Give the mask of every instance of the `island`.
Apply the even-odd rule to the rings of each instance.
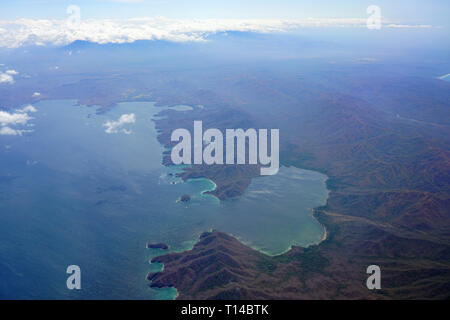
[[[189,202],[191,199],[190,195],[185,194],[181,196],[180,199],[181,202]]]
[[[147,248],[152,249],[157,249],[168,250],[170,248],[169,245],[168,245],[164,243],[147,243]]]

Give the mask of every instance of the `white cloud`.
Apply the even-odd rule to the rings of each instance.
[[[41,93],[37,92],[34,92],[32,96],[33,97],[37,97],[41,96]]]
[[[8,83],[13,84],[14,82],[14,78],[9,74],[0,72],[0,83]]]
[[[21,109],[17,109],[16,111],[20,113],[26,113],[30,112],[33,113],[37,111],[37,110],[34,106],[30,105],[29,105],[25,106],[25,107]]]
[[[104,19],[93,19],[81,20],[76,28],[69,26],[66,20],[46,20],[22,19],[11,21],[0,21],[0,29],[6,32],[0,32],[0,47],[16,48],[26,44],[39,45],[51,44],[56,45],[65,45],[77,40],[91,41],[102,44],[107,43],[125,43],[140,40],[165,40],[181,42],[186,41],[204,41],[206,36],[217,32],[238,31],[267,33],[274,32],[283,32],[295,29],[309,27],[351,27],[366,28],[366,19],[362,18],[312,18],[297,20],[258,19],[169,19],[161,18],[138,18],[122,20]],[[384,21],[382,27],[387,28],[427,28],[432,27],[427,25],[412,25],[396,24]]]
[[[365,57],[357,59],[357,60],[361,62],[368,63],[377,62],[378,60],[379,59],[369,57]]]
[[[20,74],[15,70],[8,70],[5,72],[1,72],[0,70],[0,83],[8,83],[13,84],[14,82],[14,77],[12,76]],[[0,37],[1,39],[1,35]]]
[[[131,124],[136,122],[136,118],[134,113],[130,113],[132,114],[124,114],[116,121],[108,121],[102,125],[106,127],[106,128],[105,132],[110,134],[113,133],[117,133],[121,131],[126,134],[131,134],[131,130],[128,130],[122,127],[126,124]]]
[[[1,127],[0,130],[0,135],[16,135],[18,134],[16,130],[12,129],[9,127]]]
[[[13,129],[9,127],[1,127],[0,130],[0,135],[12,135],[16,136],[17,135],[21,135],[26,132],[32,132],[32,130],[19,130]]]
[[[34,118],[28,115],[29,112],[37,112],[36,108],[31,105],[28,105],[23,108],[17,110],[13,113],[8,112],[4,111],[0,111],[0,135],[21,135],[26,132],[31,132],[34,130],[26,130],[13,128],[11,127],[18,126],[25,126],[30,127],[34,125],[27,123]]]
[[[385,26],[388,28],[402,28],[406,29],[417,28],[423,29],[426,28],[430,28],[433,26],[429,25],[413,25],[395,24],[389,24]]]
[[[28,114],[20,112],[18,113],[9,113],[5,111],[0,111],[0,125],[2,126],[15,125],[23,125],[27,124],[28,121],[32,119]]]

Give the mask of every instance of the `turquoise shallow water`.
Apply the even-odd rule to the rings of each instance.
[[[150,258],[163,252],[144,248],[147,242],[166,242],[176,251],[188,249],[196,242],[200,233],[214,228],[233,234],[242,241],[269,254],[277,254],[285,251],[293,244],[306,245],[320,241],[324,229],[311,217],[311,208],[325,203],[327,195],[324,175],[311,171],[282,167],[278,175],[255,178],[243,197],[223,202],[203,192],[215,188],[214,183],[206,179],[197,179],[183,182],[173,175],[182,168],[161,166],[163,148],[156,139],[157,134],[152,119],[161,109],[148,102],[123,103],[103,115],[96,115],[94,108],[75,105],[74,101],[43,101],[35,105],[37,112],[33,113],[32,132],[19,136],[0,136],[0,298],[83,299],[171,299],[177,291],[171,288],[157,290],[149,288],[145,278],[148,272],[158,270],[161,265],[149,265]],[[82,291],[69,291],[66,287],[66,267],[73,264],[80,265],[82,272]],[[126,124],[116,133],[106,133],[104,123],[118,120],[122,114],[135,114],[135,123]],[[193,200],[187,204],[176,201],[183,194],[190,194]],[[189,108],[183,107],[179,111],[189,112]]]

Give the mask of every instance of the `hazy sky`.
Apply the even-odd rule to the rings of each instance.
[[[417,24],[428,24],[449,27],[450,0],[356,0],[352,1],[346,0],[230,0],[223,1],[207,0],[69,0],[0,0],[0,19],[36,18],[61,19],[67,17],[66,10],[69,5],[79,5],[83,19],[92,18],[122,18],[163,16],[169,18],[266,18],[291,19],[312,17],[317,18],[328,18],[332,17],[345,18],[363,18],[367,16],[366,9],[369,5],[377,5],[381,8],[383,18],[397,22]]]

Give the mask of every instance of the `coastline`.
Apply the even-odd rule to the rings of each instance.
[[[201,170],[197,170],[192,174],[188,175],[189,169],[192,173],[192,167],[187,166],[179,167],[175,166],[177,171],[176,176],[180,178],[184,182],[203,180],[210,182],[212,187],[201,191],[200,196],[211,196],[218,201],[219,205],[222,200],[226,199],[226,197],[222,198],[214,194],[218,192],[218,184],[212,178],[205,176],[205,168],[201,168]],[[241,238],[229,232],[223,232],[234,238],[243,245],[264,255],[270,257],[282,256],[290,251],[295,247],[302,248],[307,248],[311,246],[318,245],[328,238],[328,231],[325,225],[322,224],[317,217],[313,213],[312,217],[322,228],[323,232],[319,239],[304,246],[297,245],[294,243],[289,244],[285,249],[275,254],[267,252],[261,248],[252,245]],[[181,253],[191,251],[201,240],[200,235],[192,241],[192,246],[179,252]],[[326,204],[329,196],[330,191],[325,182],[325,187],[327,192],[326,197],[323,202],[318,207]],[[248,185],[244,187],[240,195],[241,197],[246,191],[252,180],[251,176]],[[167,153],[168,146],[159,137],[158,139],[161,145],[166,148]],[[163,164],[169,167],[174,165],[164,161]],[[173,286],[177,291],[176,300],[179,296],[178,289]],[[312,169],[301,168],[295,167],[302,170],[310,170]],[[161,135],[162,128],[156,128],[160,131],[159,135]],[[329,178],[327,176],[323,179],[325,181]],[[316,209],[310,209],[314,212]],[[319,172],[318,173],[323,175],[323,173]],[[155,119],[152,120],[156,122]]]
[[[325,186],[327,189],[327,195],[322,204],[315,208],[311,209],[312,212],[311,217],[313,219],[322,227],[323,232],[319,240],[312,242],[305,246],[300,246],[293,243],[289,245],[283,250],[279,252],[274,254],[268,252],[257,246],[255,246],[242,239],[242,238],[229,232],[223,232],[233,237],[237,240],[244,245],[265,255],[272,257],[282,255],[290,251],[294,247],[298,247],[307,248],[314,245],[318,245],[324,241],[328,238],[328,231],[325,225],[321,223],[319,219],[314,214],[321,205],[325,205],[328,199],[330,191],[326,186],[325,182]],[[181,176],[181,179],[185,182],[197,180],[204,180],[212,183],[214,187],[210,189],[206,189],[201,192],[202,195],[213,196],[220,204],[221,200],[219,198],[210,193],[217,189],[217,184],[211,179],[205,177],[184,179]],[[191,250],[200,239],[198,234],[197,239],[192,240],[192,245],[185,249],[177,252],[183,252]],[[304,170],[309,170],[311,169],[297,168]],[[325,181],[329,178],[328,177],[323,180]],[[183,169],[179,170],[182,171]]]
[[[328,239],[328,230],[324,224],[320,221],[316,215],[320,206],[315,208],[311,209],[312,213],[312,218],[316,220],[323,229],[323,234],[321,238],[318,242],[311,243],[306,246],[297,246],[294,244],[289,245],[285,250],[279,253],[275,254],[271,254],[265,251],[260,248],[251,245],[239,237],[231,233],[227,232],[222,232],[234,238],[243,245],[259,253],[269,257],[273,257],[282,256],[289,253],[291,251],[296,247],[304,249],[308,248],[312,246],[317,246]],[[197,238],[190,243],[191,245],[183,250],[178,251],[178,253],[186,253],[194,249],[197,244],[201,241],[201,234],[197,235]],[[195,178],[183,180],[186,182],[190,180],[194,180],[203,179],[211,182],[215,187],[211,190],[205,190],[201,192],[202,195],[208,192],[213,191],[217,187],[216,183],[212,180],[207,178],[201,177],[203,178]],[[160,288],[160,289],[167,288],[174,288],[176,292],[175,296],[170,300],[177,300],[180,295],[179,289],[174,286],[169,286]],[[326,205],[329,195],[330,191],[327,187],[327,196],[322,205]],[[213,195],[209,194],[205,195],[210,195],[217,199],[220,204],[221,200]],[[149,273],[146,279],[150,281],[149,286],[151,286],[152,280],[148,279],[148,276],[152,273]],[[164,263],[162,263],[162,272],[164,269]],[[160,256],[165,256],[171,252],[162,255]],[[211,232],[214,230],[210,230],[206,232]]]

